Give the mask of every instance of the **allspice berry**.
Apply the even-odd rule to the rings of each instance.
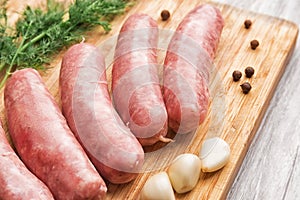
[[[161,13],[161,17],[163,21],[164,21],[168,20],[170,16],[170,12],[167,10],[163,10]]]
[[[240,85],[244,94],[248,94],[250,91],[252,87],[251,86],[249,82],[246,82]]]
[[[233,81],[237,82],[238,81],[239,81],[242,76],[242,73],[240,71],[236,70],[232,73]]]
[[[255,71],[253,67],[249,66],[245,69],[245,73],[247,78],[251,78],[253,75]]]
[[[244,25],[246,29],[249,29],[252,24],[252,21],[248,19],[244,21]]]
[[[258,40],[252,40],[250,43],[251,49],[254,50],[259,46],[259,44]]]

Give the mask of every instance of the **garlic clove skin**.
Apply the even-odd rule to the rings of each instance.
[[[140,200],[175,200],[174,192],[168,176],[166,172],[161,172],[152,176],[148,179],[143,187],[143,188],[140,195]]]
[[[168,169],[167,172],[169,176],[172,185],[174,189],[177,193],[185,193],[192,190],[196,185],[198,182],[201,170],[201,161],[197,155],[187,153],[186,154],[182,154],[176,157]]]
[[[199,156],[202,162],[202,171],[205,172],[213,172],[218,170],[225,166],[228,162],[230,157],[230,149],[229,144],[222,139],[218,137],[214,137],[209,139],[208,139],[203,142],[202,147],[200,151],[200,155]]]

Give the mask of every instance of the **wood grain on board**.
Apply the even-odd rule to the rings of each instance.
[[[223,169],[213,173],[202,173],[198,184],[195,189],[186,194],[180,195],[176,194],[176,199],[224,199],[237,173],[250,144],[257,130],[278,82],[293,51],[297,39],[298,29],[296,25],[288,21],[235,8],[227,5],[212,3],[220,9],[225,20],[225,25],[219,45],[212,72],[210,87],[212,92],[211,105],[207,119],[200,127],[194,139],[185,151],[198,154],[202,140],[208,136],[219,136],[229,143],[231,148],[231,156],[230,161]],[[146,13],[156,19],[161,29],[174,30],[187,12],[203,2],[191,0],[167,0],[163,1],[147,0],[139,1],[125,14],[114,19],[112,23],[112,31],[105,35],[100,27],[86,35],[86,42],[101,46],[104,41],[111,41],[113,47],[114,38],[127,16],[133,13],[140,12]],[[156,172],[140,174],[137,179],[128,184],[120,185],[108,184],[108,190],[107,199],[137,199],[140,191],[148,177]],[[49,70],[45,72],[41,72],[48,88],[59,104],[58,78],[62,52],[54,58]],[[231,76],[232,72],[237,69],[243,72],[246,66],[253,66],[256,71],[253,77],[249,79],[243,76],[240,82],[233,82]],[[241,92],[240,84],[248,80],[253,87],[250,93],[245,95]],[[164,22],[160,20],[160,12],[164,9],[168,9],[172,16],[168,21]],[[1,89],[1,118],[4,122],[4,127],[7,131],[3,100],[3,89]],[[249,42],[256,38],[261,44],[255,51],[250,49]],[[245,19],[250,19],[254,22],[250,29],[245,29],[243,25]],[[215,125],[216,117],[221,117],[222,123],[215,129],[211,129]],[[113,54],[113,48],[107,48],[105,52],[107,58]],[[159,61],[163,60],[163,53]],[[221,99],[221,103],[214,99]],[[11,2],[11,6],[17,5]],[[107,76],[110,77],[110,69]],[[170,155],[162,155],[168,157]]]

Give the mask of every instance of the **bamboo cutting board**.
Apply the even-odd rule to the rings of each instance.
[[[219,136],[229,143],[231,148],[230,162],[222,169],[214,173],[202,173],[198,184],[195,189],[186,194],[180,195],[176,194],[176,199],[224,199],[233,182],[250,144],[258,128],[278,83],[292,54],[298,34],[298,27],[294,24],[284,20],[239,9],[226,5],[211,3],[220,9],[225,20],[225,24],[212,70],[210,87],[211,95],[211,102],[207,120],[200,126],[196,135],[184,152],[198,153],[202,142],[206,137]],[[102,47],[108,61],[113,54],[113,45],[115,36],[118,32],[126,17],[133,13],[142,12],[151,15],[158,23],[160,28],[166,30],[174,30],[187,12],[204,1],[184,0],[167,0],[163,1],[145,0],[136,3],[124,16],[116,17],[112,23],[113,30],[108,34],[104,34],[101,29],[96,29],[88,34],[85,41]],[[137,179],[128,184],[120,185],[108,184],[108,189],[107,199],[138,199],[140,191],[148,177],[158,171],[140,174]],[[59,104],[58,78],[61,59],[63,51],[53,61],[50,69],[46,72],[41,72],[48,88]],[[231,75],[234,70],[244,71],[246,66],[252,66],[256,70],[254,76],[248,79],[243,76],[239,82],[233,82]],[[240,84],[248,80],[252,86],[251,92],[245,96],[241,91]],[[170,10],[171,18],[166,22],[161,21],[160,12],[164,9]],[[261,44],[255,51],[250,49],[249,42],[256,38]],[[10,7],[11,11],[21,8],[20,2],[11,0]],[[7,130],[6,126],[3,101],[1,101],[1,118],[4,122],[4,129]],[[245,19],[251,19],[253,23],[250,29],[245,29],[243,25]],[[164,53],[162,52],[158,61],[162,62]],[[110,67],[107,73],[110,81]],[[3,88],[0,96],[3,100]],[[172,155],[161,155],[167,158]],[[30,1],[33,5],[37,2]],[[162,36],[160,43],[164,41]]]

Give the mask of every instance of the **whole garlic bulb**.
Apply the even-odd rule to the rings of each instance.
[[[174,189],[177,193],[184,193],[190,191],[195,187],[198,182],[201,170],[201,162],[198,156],[194,155],[195,154],[185,153],[187,154],[182,154],[176,157],[168,169],[167,172],[169,176],[172,185]]]
[[[141,200],[175,200],[174,192],[168,176],[166,172],[160,172],[150,177],[146,182],[141,192],[140,197]]]

